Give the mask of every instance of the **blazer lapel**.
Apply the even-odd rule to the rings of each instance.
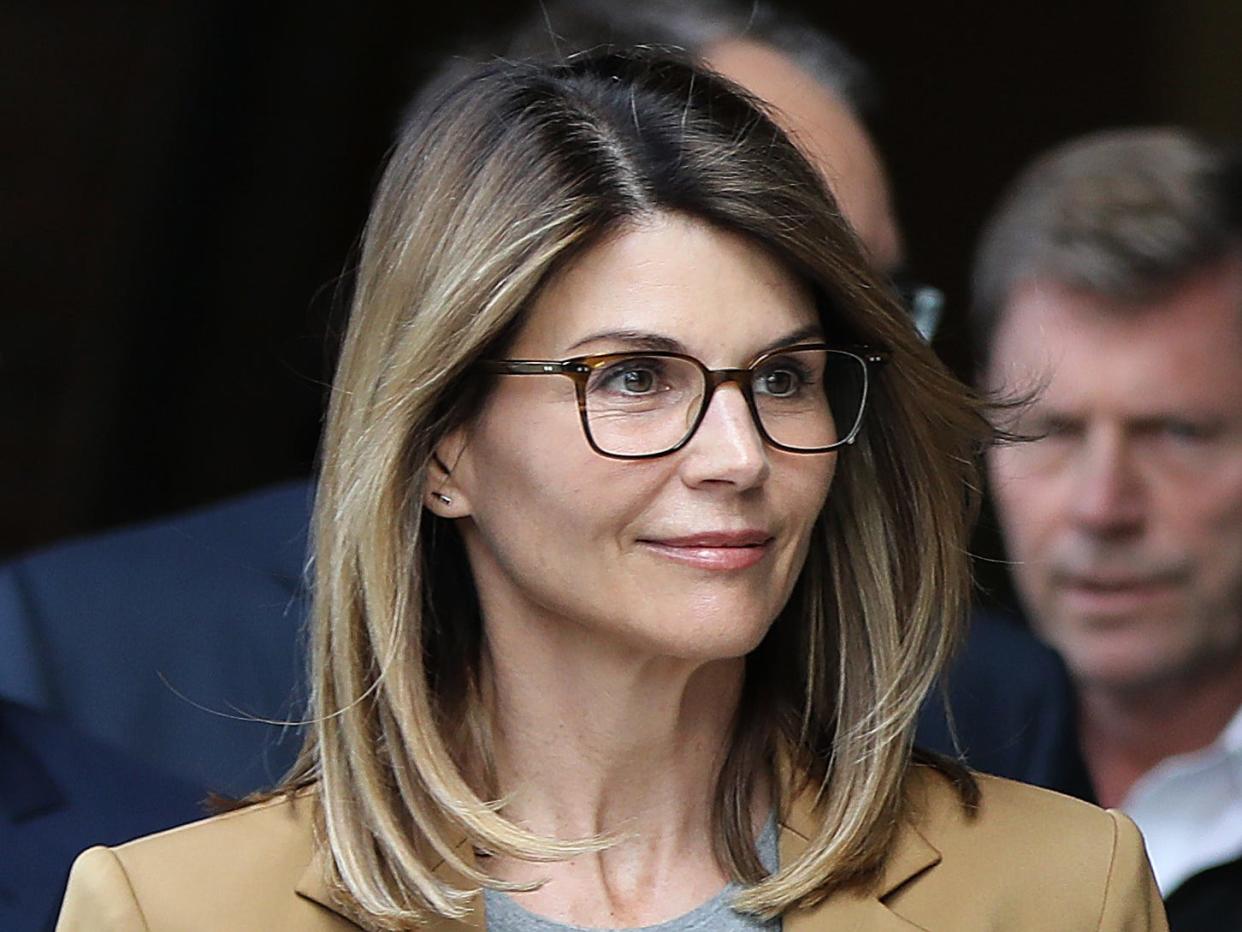
[[[895,844],[878,883],[868,888],[854,888],[839,891],[813,907],[784,914],[782,927],[785,932],[849,932],[854,929],[872,932],[915,932],[924,928],[896,914],[885,904],[885,898],[899,887],[913,880],[939,863],[941,855],[917,830],[909,821],[903,820],[899,826]],[[811,793],[804,793],[791,807],[781,824],[780,859],[782,864],[788,864],[805,850],[818,822],[814,813]]]
[[[296,887],[297,893],[342,917],[357,927],[351,917],[337,904],[327,881],[328,876],[326,848],[318,844],[313,856]],[[437,917],[418,927],[426,932],[457,932],[486,929],[480,903],[475,908],[469,916],[462,920],[456,920]],[[460,880],[442,859],[432,871],[443,882],[460,884]],[[464,838],[457,846],[459,850],[467,844]]]
[[[807,910],[798,910],[785,914],[782,920],[782,932],[865,932],[929,932],[926,928],[910,922],[888,909],[881,900],[872,896],[857,896],[837,894],[818,906]]]

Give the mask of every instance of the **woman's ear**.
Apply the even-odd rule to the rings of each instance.
[[[471,512],[468,498],[465,490],[454,474],[461,464],[466,446],[465,428],[459,428],[444,437],[436,447],[429,465],[423,497],[425,506],[439,517],[453,519],[468,516]]]

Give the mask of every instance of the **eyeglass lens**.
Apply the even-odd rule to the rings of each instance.
[[[708,386],[702,369],[688,360],[671,357],[633,355],[610,361],[591,371],[585,389],[585,412],[592,439],[601,450],[618,456],[647,456],[670,450],[683,442],[699,420]],[[865,394],[866,364],[851,353],[821,349],[786,351],[763,360],[751,375],[751,396],[763,431],[775,444],[797,450],[816,450],[832,446],[852,432],[860,417]]]

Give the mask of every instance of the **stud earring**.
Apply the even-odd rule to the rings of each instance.
[[[452,499],[448,496],[442,493],[437,492],[433,493],[434,497],[444,504],[448,505],[452,503]]]

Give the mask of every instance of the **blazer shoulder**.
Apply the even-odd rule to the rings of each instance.
[[[315,797],[309,792],[281,795],[261,802],[244,805],[220,814],[139,838],[111,849],[131,873],[153,866],[165,871],[182,863],[207,864],[218,860],[228,863],[237,863],[240,849],[253,851],[267,863],[276,866],[272,858],[300,860],[303,868],[314,847]]]
[[[941,856],[925,876],[894,892],[890,904],[904,915],[937,917],[931,927],[1090,930],[1163,930],[1168,927],[1139,832],[1127,816],[1054,792],[995,777],[976,775],[980,790],[979,804],[970,812],[948,780],[928,768],[919,767],[911,779],[910,812],[912,826]]]
[[[332,914],[297,894],[296,885],[312,860],[315,847],[314,800],[311,795],[295,795],[267,801],[139,839],[114,848],[91,848],[74,863],[59,929],[208,929],[337,928]],[[98,915],[119,917],[114,925],[101,925]]]
[[[921,765],[914,767],[909,784],[909,797],[912,815],[920,831],[936,834],[946,845],[968,836],[977,838],[982,834],[1034,834],[1039,838],[1071,837],[1083,841],[1093,839],[1097,841],[1111,831],[1112,820],[1108,812],[1095,805],[1071,796],[1008,779],[976,772],[972,774],[980,790],[979,803],[973,812],[963,805],[960,794],[945,776],[931,767]]]
[[[122,930],[145,930],[149,928],[143,916],[124,870],[113,851],[103,846],[96,846],[85,851],[75,860],[70,875],[68,888],[56,926],[57,932],[74,932],[91,929]]]

